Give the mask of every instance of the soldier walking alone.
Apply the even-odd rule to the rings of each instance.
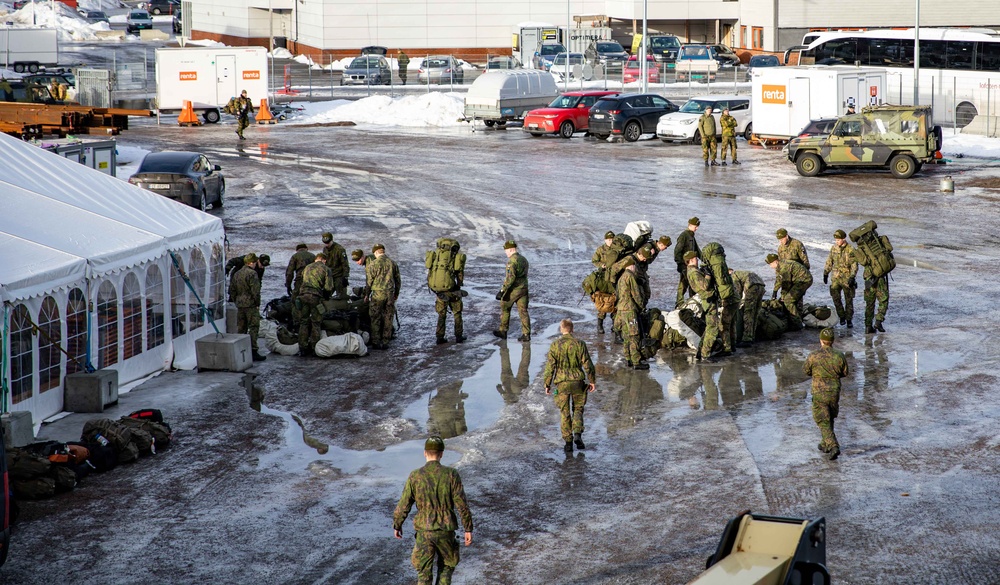
[[[460,551],[455,532],[458,528],[456,509],[463,525],[465,547],[472,544],[473,521],[459,473],[454,469],[441,465],[444,448],[444,439],[434,436],[426,440],[424,447],[425,465],[410,474],[393,515],[394,538],[402,539],[402,527],[414,503],[418,510],[413,520],[416,541],[411,556],[411,561],[418,574],[418,585],[450,585],[452,575],[460,560]],[[437,565],[437,581],[434,580],[434,569]]]
[[[254,113],[253,103],[248,97],[247,90],[242,90],[240,97],[235,100],[235,107],[237,119],[237,128],[236,132],[240,140],[245,140],[244,131],[249,125],[249,116]]]
[[[410,60],[407,54],[401,49],[399,49],[397,55],[398,74],[401,80],[402,85],[406,85],[408,71],[408,67]]]
[[[813,417],[821,432],[822,439],[818,446],[819,450],[827,454],[828,460],[836,460],[840,453],[839,445],[834,430],[834,421],[838,415],[841,386],[840,379],[850,374],[845,356],[840,352],[833,349],[834,331],[827,327],[820,332],[821,348],[809,355],[804,364],[804,373],[812,378],[812,403]]]
[[[595,368],[585,342],[572,336],[574,325],[571,319],[563,319],[560,323],[561,337],[550,346],[544,372],[544,385],[546,394],[551,396],[553,383],[556,387],[555,394],[555,402],[560,411],[561,418],[560,429],[565,444],[564,452],[572,453],[574,441],[577,449],[585,449],[585,444],[582,439],[584,428],[583,416],[588,392],[593,392],[596,388],[596,375]]]
[[[500,325],[498,330],[492,331],[495,336],[502,339],[506,339],[509,326],[511,309],[516,305],[520,316],[522,335],[518,337],[518,341],[530,341],[530,319],[528,309],[528,262],[523,256],[519,254],[516,242],[508,239],[504,244],[504,249],[508,259],[505,278],[500,291],[496,294],[496,299],[500,301],[501,311]]]

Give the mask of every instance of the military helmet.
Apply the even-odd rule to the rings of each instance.
[[[781,239],[785,238],[788,234],[787,230],[784,228],[779,228],[776,232],[776,238]]]
[[[329,244],[333,239],[332,233],[328,232],[324,232],[322,235],[322,240],[325,244]]]
[[[847,237],[846,233],[842,230],[839,229],[834,232],[834,238],[837,239],[844,239]]]
[[[363,251],[360,249],[356,249],[351,252],[351,257],[353,261],[357,261],[361,259],[364,255]]]
[[[825,341],[832,342],[835,338],[834,330],[830,328],[824,328],[820,333],[820,340]]]
[[[503,246],[505,250],[510,249],[516,249],[517,245],[515,241],[513,240],[506,240]]]
[[[614,239],[615,235],[616,235],[615,232],[611,231],[607,231],[604,236],[604,239]]]
[[[441,437],[437,436],[432,436],[425,440],[424,451],[430,451],[443,452],[445,448],[444,441]]]
[[[694,258],[698,258],[698,253],[692,250],[688,250],[683,256],[684,261],[687,262]]]
[[[688,225],[691,225],[700,226],[700,221],[698,217],[693,217],[688,220]]]
[[[248,265],[256,263],[259,259],[255,253],[249,253],[244,256],[244,265]]]
[[[266,254],[261,254],[259,257],[262,266],[266,267],[270,265],[270,256]]]
[[[766,256],[765,261],[766,264],[770,264],[774,262],[779,260],[779,257],[775,254],[771,253]]]

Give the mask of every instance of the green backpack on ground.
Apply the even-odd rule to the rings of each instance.
[[[711,242],[701,249],[701,256],[706,267],[710,268],[712,275],[712,279],[721,301],[729,300],[738,302],[726,260],[725,253],[723,246],[716,242]]]
[[[431,291],[441,293],[455,291],[461,286],[463,278],[466,259],[466,255],[460,252],[460,245],[457,240],[449,238],[439,238],[436,249],[426,252],[425,265],[428,270],[428,285]]]
[[[879,278],[891,272],[897,265],[892,253],[893,248],[887,236],[880,236],[877,232],[877,225],[875,221],[869,221],[849,233],[849,237],[857,246],[855,257],[858,263],[866,268],[874,278]]]
[[[139,458],[140,451],[137,445],[143,439],[134,439],[132,430],[128,427],[110,419],[96,419],[85,423],[80,439],[85,442],[98,442],[104,444],[109,444],[115,449],[119,464],[134,462]],[[148,437],[147,445],[151,444],[152,439],[147,433],[143,433]],[[102,442],[98,437],[104,438]]]

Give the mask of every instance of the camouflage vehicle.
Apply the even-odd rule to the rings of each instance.
[[[792,139],[786,149],[788,159],[796,164],[797,171],[803,176],[815,176],[828,167],[888,167],[895,177],[906,179],[919,171],[924,163],[941,158],[942,135],[940,126],[933,126],[931,106],[905,106],[883,105],[864,108],[860,113],[843,116],[836,123],[828,135],[808,136]]]

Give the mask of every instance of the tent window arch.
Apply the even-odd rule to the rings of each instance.
[[[118,363],[119,329],[117,292],[111,280],[104,280],[100,286],[97,299],[98,337],[98,368],[104,368]]]
[[[66,350],[73,359],[67,359],[66,373],[70,374],[82,371],[86,354],[87,306],[86,296],[80,288],[74,288],[69,293],[66,311],[66,329],[67,333],[66,344]]]
[[[60,311],[57,301],[51,296],[46,296],[42,303],[39,315],[38,324],[41,333],[38,340],[39,346],[39,391],[43,392],[58,387],[61,381],[61,367],[62,355],[60,350],[61,336],[61,329]]]
[[[190,258],[188,275],[192,286],[202,300],[205,300],[207,291],[206,287],[207,271],[206,262],[203,254],[200,249],[195,248],[192,252]],[[190,302],[190,320],[191,328],[195,329],[204,325],[205,320],[205,316],[196,298],[192,295]]]
[[[210,312],[215,320],[220,320],[224,318],[224,292],[225,278],[223,262],[223,253],[222,246],[218,244],[212,245],[212,252],[209,266],[211,289],[209,297],[207,301]]]
[[[27,306],[20,304],[15,307],[10,318],[10,379],[12,404],[16,404],[31,397],[33,386],[33,339],[30,315]]]
[[[147,270],[145,278],[146,330],[146,341],[147,351],[164,343],[164,297],[162,273],[158,265],[152,264]]]
[[[171,324],[172,336],[176,338],[186,333],[187,329],[186,286],[178,268],[183,270],[184,264],[183,259],[175,254],[177,265],[171,265],[170,276],[171,306]]]
[[[123,283],[122,298],[123,359],[128,359],[142,353],[142,342],[144,330],[142,320],[143,313],[142,298],[139,280],[135,273],[131,272],[126,275]]]

